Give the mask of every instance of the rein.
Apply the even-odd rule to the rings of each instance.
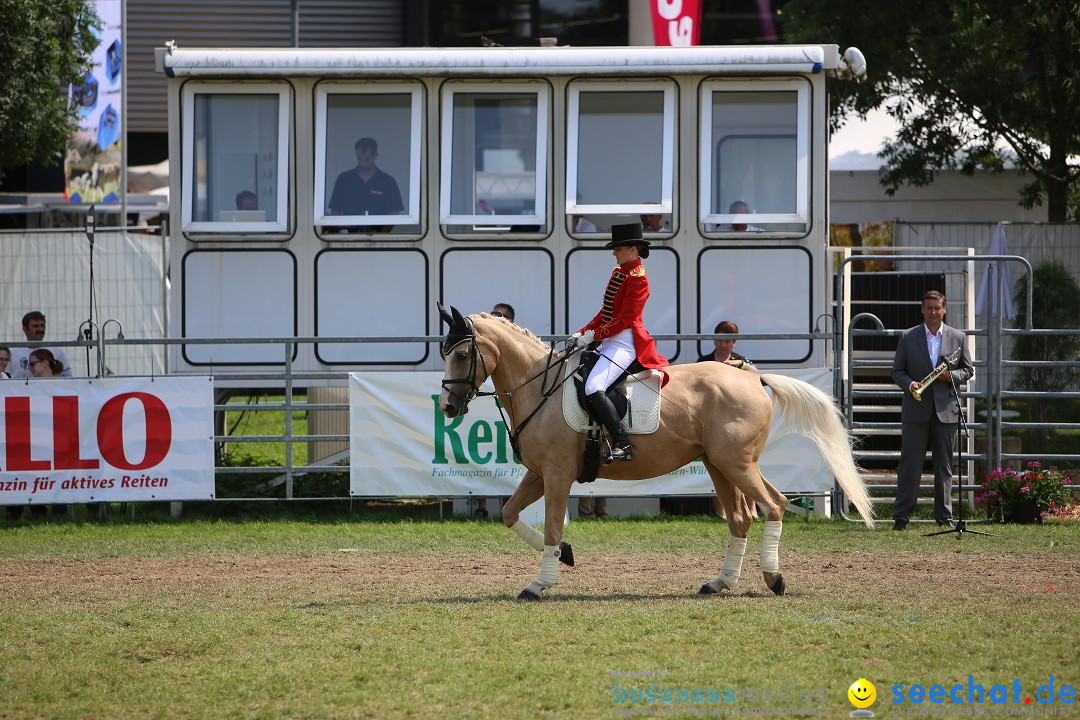
[[[556,343],[552,343],[544,369],[525,380],[512,390],[506,391],[482,392],[473,379],[478,361],[486,376],[490,376],[483,355],[478,350],[475,333],[451,347],[444,355],[448,355],[462,342],[471,341],[468,377],[443,379],[442,386],[451,395],[460,398],[466,404],[476,397],[494,397],[498,409],[508,433],[512,449],[518,458],[522,457],[519,441],[520,435],[529,422],[555,393],[563,386],[567,378],[561,368],[578,351],[577,347],[568,349],[562,357],[553,362]],[[511,424],[502,405],[498,400],[498,396],[503,395],[510,401],[512,411],[512,394],[541,377],[541,400],[531,412],[511,430]],[[456,384],[469,384],[469,389],[463,397],[449,387]],[[548,388],[548,375],[555,368],[560,368],[550,388]]]

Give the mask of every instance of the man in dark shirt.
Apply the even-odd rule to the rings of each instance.
[[[357,162],[356,168],[341,173],[336,180],[329,204],[330,215],[362,216],[367,215],[398,215],[404,208],[398,186],[393,177],[376,167],[375,161],[378,156],[376,139],[362,138],[355,143]]]

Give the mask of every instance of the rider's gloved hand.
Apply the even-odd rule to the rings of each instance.
[[[570,336],[567,340],[567,348],[585,348],[593,342],[595,335],[593,330],[589,330],[584,333],[578,332]]]

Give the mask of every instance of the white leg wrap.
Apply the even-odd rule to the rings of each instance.
[[[771,521],[765,520],[760,555],[760,567],[762,572],[779,573],[779,563],[778,550],[782,527],[782,521]]]
[[[707,584],[715,590],[719,591],[724,589],[734,590],[739,580],[746,549],[747,539],[729,535],[723,566],[720,575]]]
[[[524,542],[538,551],[544,551],[544,538],[543,533],[519,519],[511,528]]]
[[[557,583],[559,565],[560,549],[558,546],[549,546],[545,545],[543,548],[543,554],[540,573],[535,583],[545,590]]]

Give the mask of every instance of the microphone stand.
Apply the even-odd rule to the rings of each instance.
[[[991,536],[996,534],[967,528],[968,522],[964,518],[963,478],[964,474],[962,456],[963,439],[968,437],[969,429],[966,417],[955,380],[950,369],[948,373],[952,396],[957,406],[958,423],[956,443],[956,457],[958,474],[959,504],[955,525],[950,529],[924,534],[924,537],[931,537],[956,533],[956,539],[961,540],[964,533]]]
[[[95,205],[91,204],[84,222],[84,231],[89,244],[89,320],[83,324],[86,329],[82,331],[83,339],[86,345],[87,371],[89,377],[91,372],[91,344],[93,340],[93,330],[96,326],[93,320],[94,306],[94,271],[93,258],[95,242],[94,236],[95,232]]]

